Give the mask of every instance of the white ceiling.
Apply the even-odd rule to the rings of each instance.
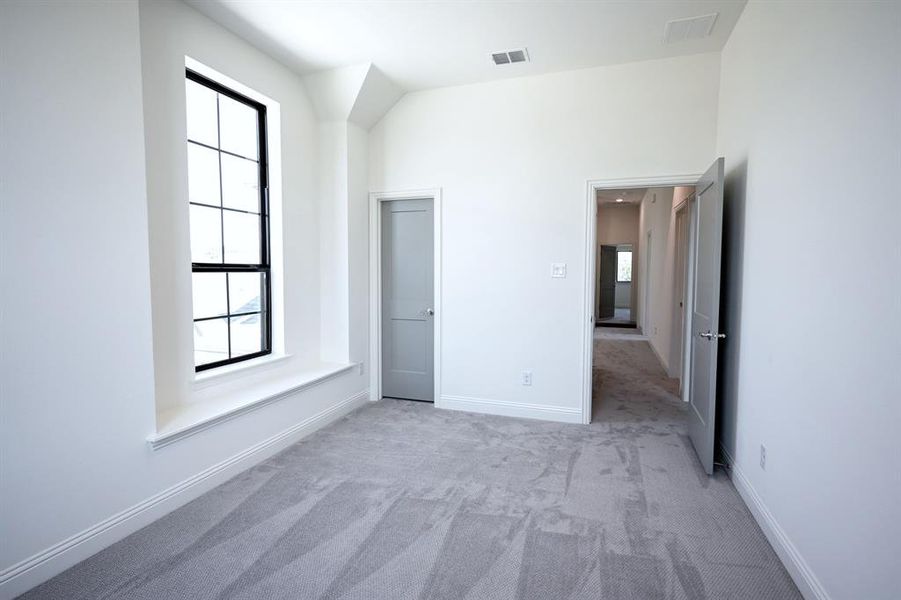
[[[187,0],[188,3],[302,74],[367,62],[371,62],[406,91],[587,67],[615,64],[721,50],[744,6],[746,0],[540,1],[393,1]],[[664,26],[670,20],[714,13],[719,13],[710,38],[663,44]],[[490,52],[527,47],[532,62],[497,67],[489,59]]]
[[[614,190],[600,190],[596,191],[598,204],[603,205],[613,204],[616,205],[639,205],[648,188],[632,188],[634,189]],[[617,198],[622,198],[624,202],[620,203],[615,202]]]

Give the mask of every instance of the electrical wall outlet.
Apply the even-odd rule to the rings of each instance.
[[[532,370],[523,370],[521,374],[521,381],[522,385],[527,386],[532,386]]]
[[[551,278],[565,278],[567,269],[566,263],[551,263]]]
[[[766,448],[765,446],[761,444],[760,449],[760,465],[761,469],[765,470],[766,468]]]

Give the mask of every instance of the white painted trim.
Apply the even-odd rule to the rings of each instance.
[[[239,362],[195,373],[192,388],[195,391],[217,385],[229,380],[245,376],[248,371],[255,371],[284,361],[294,356],[290,354],[269,354],[257,358]]]
[[[434,390],[433,394],[435,406],[441,408],[441,335],[443,318],[442,301],[442,238],[441,234],[442,222],[442,188],[437,188],[416,190],[371,192],[369,206],[370,228],[369,232],[370,278],[370,380],[371,400],[376,401],[382,399],[381,336],[382,330],[381,313],[381,202],[410,199],[431,199],[433,203],[433,225],[434,263],[433,267],[434,303],[435,317],[433,321],[434,331]]]
[[[692,194],[688,199],[687,215],[688,221],[688,245],[686,258],[687,266],[685,281],[686,290],[685,299],[685,320],[683,328],[684,335],[683,344],[683,377],[681,389],[682,400],[686,403],[690,403],[693,341],[693,312],[695,276],[697,212],[696,194]]]
[[[307,435],[366,403],[369,392],[364,390],[318,413],[151,497],[0,572],[0,598],[13,598],[165,515],[229,479],[238,473],[265,459]]]
[[[800,591],[803,597],[808,600],[831,600],[831,598],[809,565],[770,511],[745,474],[735,463],[734,459],[721,443],[720,446],[721,454],[726,460],[730,477],[736,489]]]
[[[604,189],[625,189],[695,185],[703,174],[680,175],[611,179],[592,179],[587,181],[586,208],[585,288],[583,296],[583,329],[582,404],[580,414],[582,423],[586,424],[590,423],[592,412],[592,374],[594,327],[594,286],[596,265],[595,252],[597,229],[596,206],[596,191]]]
[[[220,409],[220,413],[214,412],[186,425],[169,430],[163,430],[151,436],[147,440],[153,450],[157,450],[239,416],[256,410],[286,397],[330,380],[357,367],[360,363],[351,363],[324,370],[286,383],[275,392],[271,391],[242,404]],[[196,405],[186,405],[188,411]],[[183,417],[189,416],[183,413]]]
[[[648,229],[643,239],[640,243],[640,258],[644,263],[641,269],[642,273],[641,278],[639,283],[642,296],[642,302],[638,324],[649,337],[653,337],[650,306],[651,302],[651,262],[653,246],[653,229]]]
[[[555,407],[544,405],[529,404],[492,399],[446,395],[441,397],[441,408],[460,411],[487,414],[578,424],[582,423],[582,412],[580,408]]]
[[[690,309],[690,300],[694,297],[689,285],[693,278],[692,255],[692,209],[695,199],[695,195],[693,192],[674,209],[674,214],[677,224],[679,215],[683,215],[685,222],[685,228],[683,278],[683,292],[681,300],[683,304],[682,319],[680,363],[678,367],[680,383],[679,393],[683,402],[688,402],[690,386],[689,382],[690,374],[691,339],[692,315]]]
[[[584,325],[583,347],[583,367],[582,398],[580,414],[580,422],[587,425],[591,422],[593,375],[592,371],[596,306],[595,305],[597,245],[597,201],[596,194],[597,190],[592,181],[587,181],[586,223],[586,278],[583,296],[583,314],[588,319]]]

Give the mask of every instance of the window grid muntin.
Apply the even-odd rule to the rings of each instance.
[[[192,273],[212,272],[225,274],[226,314],[216,316],[193,319],[193,323],[225,318],[227,330],[228,350],[228,359],[195,365],[195,371],[201,371],[271,354],[271,268],[269,250],[268,171],[266,136],[266,110],[265,106],[186,68],[186,78],[216,92],[216,107],[217,143],[221,146],[221,125],[219,107],[219,94],[223,95],[253,108],[257,114],[257,151],[259,158],[254,159],[203,143],[188,139],[187,142],[216,151],[219,165],[219,206],[189,201],[190,204],[219,210],[222,263],[192,263]],[[223,205],[222,153],[241,159],[257,163],[259,174],[259,212],[228,208]],[[226,263],[226,243],[224,225],[224,214],[226,210],[238,213],[254,215],[259,219],[260,263]],[[260,272],[260,310],[235,314],[231,313],[231,294],[229,274],[243,272]],[[232,352],[232,319],[245,317],[259,314],[261,329],[260,351],[233,357]]]

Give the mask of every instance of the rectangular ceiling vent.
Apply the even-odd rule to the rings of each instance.
[[[709,36],[713,29],[718,13],[711,13],[711,14],[669,21],[665,26],[664,39],[664,44],[671,44],[689,40],[705,38]]]
[[[526,48],[518,49],[491,53],[491,58],[495,65],[502,65],[526,62],[529,62],[529,56]]]

